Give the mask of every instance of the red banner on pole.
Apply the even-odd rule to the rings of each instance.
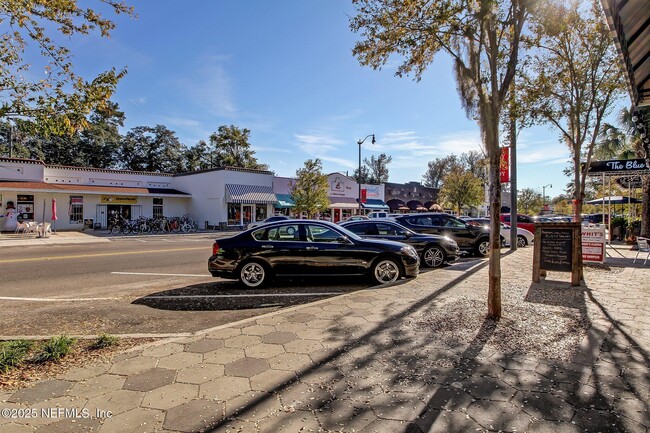
[[[509,147],[501,147],[500,170],[500,183],[506,183],[510,182],[509,158]]]
[[[367,189],[361,189],[361,203],[366,203],[367,201]]]

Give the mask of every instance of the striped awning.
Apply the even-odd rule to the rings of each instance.
[[[226,184],[226,202],[231,203],[258,204],[275,204],[277,200],[271,186],[250,185]]]

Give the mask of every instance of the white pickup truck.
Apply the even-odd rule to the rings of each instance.
[[[383,211],[376,211],[369,213],[367,216],[371,219],[378,219],[393,220],[395,216],[400,214],[390,214],[389,212]]]

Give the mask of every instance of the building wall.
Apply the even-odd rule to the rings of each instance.
[[[45,166],[42,180],[47,183],[58,184],[71,184],[86,185],[109,186],[132,187],[171,188],[173,175],[168,174],[97,169],[87,168],[55,166]]]
[[[0,158],[0,179],[16,181],[42,181],[43,178],[44,166],[42,162],[21,162],[5,161]]]
[[[226,184],[253,185],[273,187],[273,173],[248,172],[235,170],[222,169],[181,175],[173,178],[172,187],[185,192],[192,193],[191,208],[192,217],[198,222],[201,228],[206,220],[209,225],[218,225],[227,221]],[[273,205],[267,205],[267,215],[273,215]]]

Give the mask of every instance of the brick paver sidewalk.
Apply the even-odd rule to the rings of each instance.
[[[140,348],[107,363],[75,369],[56,380],[43,381],[30,388],[0,394],[1,409],[86,409],[90,417],[71,418],[69,413],[56,418],[39,415],[31,419],[0,419],[0,433],[34,432],[185,432],[206,431],[281,432],[316,431],[411,432],[522,431],[541,432],[615,431],[647,432],[650,425],[650,266],[631,265],[633,254],[626,250],[612,260],[612,268],[586,273],[586,283],[578,288],[547,282],[531,284],[532,248],[502,257],[504,299],[517,293],[509,287],[526,288],[533,302],[542,302],[546,290],[565,290],[570,302],[560,308],[575,308],[593,325],[570,363],[525,356],[506,355],[485,345],[488,337],[479,334],[468,344],[433,340],[429,334],[412,325],[427,311],[449,305],[457,298],[486,300],[487,262],[478,260],[426,272],[416,279],[390,287],[357,292],[255,318],[186,338]],[[558,274],[556,279],[568,281],[568,274]]]

